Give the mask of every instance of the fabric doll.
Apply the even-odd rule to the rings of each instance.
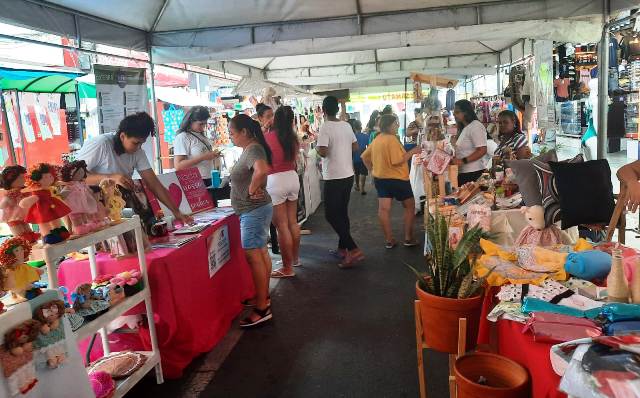
[[[109,213],[104,203],[104,196],[102,191],[99,186],[95,186],[91,185],[93,186],[89,186],[92,192],[93,196],[96,201],[96,205],[97,209],[95,213],[89,215],[92,222],[99,228],[105,227],[109,225],[111,221],[109,217]]]
[[[11,232],[14,236],[21,236],[34,244],[40,238],[39,234],[32,231],[28,224],[24,221],[27,211],[18,205],[21,200],[29,195],[21,191],[25,186],[25,179],[26,169],[18,165],[14,166],[9,166],[3,169],[0,175],[0,182],[6,194],[0,201],[0,207],[1,213],[0,220],[8,225]]]
[[[39,331],[40,325],[38,321],[32,319],[22,323],[16,327],[8,331],[4,337],[4,345],[0,349],[0,361],[5,379],[6,378],[10,394],[13,397],[22,394],[26,394],[33,389],[37,382],[35,366],[33,362],[33,343]]]
[[[65,313],[65,308],[63,300],[52,300],[42,305],[35,310],[34,319],[40,322],[40,326],[39,333],[35,341],[35,347],[45,359],[46,363],[49,368],[56,368],[62,364],[66,358],[66,350],[64,326],[61,320]]]
[[[5,287],[0,290],[9,290],[11,297],[4,300],[6,304],[10,305],[25,301],[27,291],[33,289],[33,283],[40,281],[40,276],[43,271],[32,267],[25,263],[31,251],[31,245],[26,239],[19,237],[16,237],[5,240],[0,247],[0,268],[2,271],[4,283],[1,284]]]
[[[544,209],[542,206],[537,205],[529,207],[523,206],[521,210],[527,220],[529,225],[522,230],[515,242],[515,246],[529,245],[544,246],[550,246],[561,243],[561,232],[558,227],[553,224],[545,228]]]
[[[72,230],[75,235],[83,235],[94,231],[103,225],[98,226],[91,216],[97,214],[98,208],[97,202],[91,190],[85,182],[87,175],[87,166],[85,160],[78,160],[68,163],[62,167],[61,172],[62,180],[66,183],[61,192],[62,197],[71,210],[70,217]]]
[[[122,219],[121,214],[122,210],[125,206],[125,202],[114,180],[109,179],[105,179],[100,182],[100,187],[102,190],[106,207],[109,213],[109,216],[112,221],[118,222]]]
[[[76,287],[76,291],[72,294],[71,298],[73,303],[73,308],[77,314],[88,320],[94,319],[109,308],[109,303],[101,298],[95,297],[91,288],[91,284],[85,283]]]
[[[71,213],[71,209],[53,193],[54,186],[58,178],[56,168],[52,165],[44,163],[40,163],[33,167],[28,175],[28,185],[33,189],[30,196],[23,199],[19,202],[20,207],[26,209],[27,213],[25,218],[25,222],[38,224],[43,237],[43,242],[47,244],[52,244],[59,243],[67,239],[70,235],[68,231],[62,223],[62,218]]]
[[[76,331],[78,329],[83,325],[84,321],[83,317],[75,313],[75,311],[72,307],[68,299],[68,289],[64,286],[60,286],[58,289],[62,294],[65,311],[65,315],[70,324],[72,331]]]

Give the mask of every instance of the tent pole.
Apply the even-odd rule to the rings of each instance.
[[[405,77],[404,90],[404,123],[403,132],[404,136],[403,141],[404,139],[404,144],[406,144],[407,130],[406,132],[407,124],[407,88],[409,77]]]
[[[16,110],[18,118],[19,132],[20,136],[21,146],[23,161],[23,166],[27,168],[26,148],[24,128],[22,121],[22,117],[20,103],[20,94],[17,90],[13,90],[16,94]]]
[[[598,112],[597,140],[597,159],[605,159],[607,155],[607,124],[608,102],[608,86],[609,64],[609,36],[608,32],[609,8],[609,0],[602,0],[603,7],[602,22],[603,27],[601,39],[599,46],[598,63],[598,110],[594,110]]]
[[[150,70],[150,74],[151,100],[152,100],[151,104],[152,116],[156,123],[156,129],[158,125],[157,107],[156,100],[155,82],[154,71],[154,65],[151,45],[149,43],[148,47],[148,51]],[[156,154],[156,170],[157,174],[162,174],[161,146],[160,143],[160,133],[158,130],[154,138]]]
[[[80,98],[78,89],[79,85],[78,81],[76,79],[75,84],[75,92],[76,110],[76,114],[78,125],[78,129],[80,142],[81,146],[84,144],[84,137],[82,123],[80,104]],[[63,95],[65,94],[60,94]]]
[[[8,121],[9,121],[7,112],[6,111],[6,107],[3,93],[0,93],[0,104],[2,113],[6,122],[7,129],[5,130],[9,133],[6,136],[10,152],[9,155],[11,159],[9,163],[10,165],[14,165],[17,163],[16,160],[15,148],[14,150],[12,135],[10,130]]]

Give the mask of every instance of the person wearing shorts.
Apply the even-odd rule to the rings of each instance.
[[[267,178],[271,165],[271,151],[266,142],[259,123],[244,114],[236,115],[231,121],[230,126],[231,139],[234,145],[242,148],[243,152],[231,171],[231,203],[235,212],[240,217],[241,243],[252,273],[256,294],[254,299],[247,300],[243,304],[254,307],[252,312],[239,323],[241,327],[246,328],[256,326],[273,318],[268,297],[269,283],[269,276],[271,272],[271,260],[267,250],[268,232],[273,210],[270,196],[266,191]]]
[[[279,263],[280,267],[271,273],[271,278],[286,278],[295,276],[293,268],[301,265],[299,260],[300,228],[297,221],[297,205],[300,188],[300,182],[296,169],[296,162],[300,147],[297,135],[294,130],[293,125],[295,116],[290,106],[281,106],[275,113],[272,129],[264,135],[272,153],[272,166],[268,177],[266,189],[271,197],[273,205],[273,218],[272,223],[276,226],[279,247],[282,259]]]
[[[383,230],[386,249],[392,249],[398,244],[393,237],[390,218],[390,210],[393,199],[402,203],[404,210],[404,247],[411,247],[418,246],[414,238],[415,203],[409,179],[408,161],[412,156],[420,151],[420,147],[415,147],[407,153],[397,136],[399,125],[396,115],[383,115],[380,120],[380,128],[381,132],[361,156],[364,163],[372,172],[374,183],[378,196],[378,217]]]

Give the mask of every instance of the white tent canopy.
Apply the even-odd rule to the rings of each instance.
[[[112,0],[103,2],[76,0],[4,0],[0,20],[87,41],[139,50],[150,50],[155,63],[184,62],[259,80],[278,82],[313,90],[361,85],[367,82],[395,82],[414,72],[442,75],[453,78],[495,72],[495,65],[508,63],[526,54],[532,40],[540,39],[573,42],[593,42],[599,39],[602,27],[602,2],[598,0],[495,0],[491,1],[465,0],[269,0],[248,0],[241,2],[222,0],[166,0],[148,1]],[[637,7],[637,0],[610,0],[611,11]]]

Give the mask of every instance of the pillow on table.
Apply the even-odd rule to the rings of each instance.
[[[609,162],[604,159],[575,163],[550,162],[549,164],[553,172],[555,184],[560,200],[562,230],[581,224],[607,224],[610,220],[615,207]]]
[[[521,160],[512,160],[506,162],[507,167],[511,168],[514,173],[519,190],[522,194],[523,200],[526,206],[543,205],[542,195],[538,183],[538,178],[532,163],[533,159],[523,159]],[[555,150],[551,150],[533,158],[544,162],[557,161],[557,156]]]
[[[532,162],[537,176],[538,187],[542,196],[542,205],[544,209],[545,225],[549,226],[561,220],[561,213],[560,196],[557,190],[554,174],[548,162],[545,162],[535,158]],[[568,163],[570,164],[583,162],[583,156],[580,154],[573,158],[559,163]]]

